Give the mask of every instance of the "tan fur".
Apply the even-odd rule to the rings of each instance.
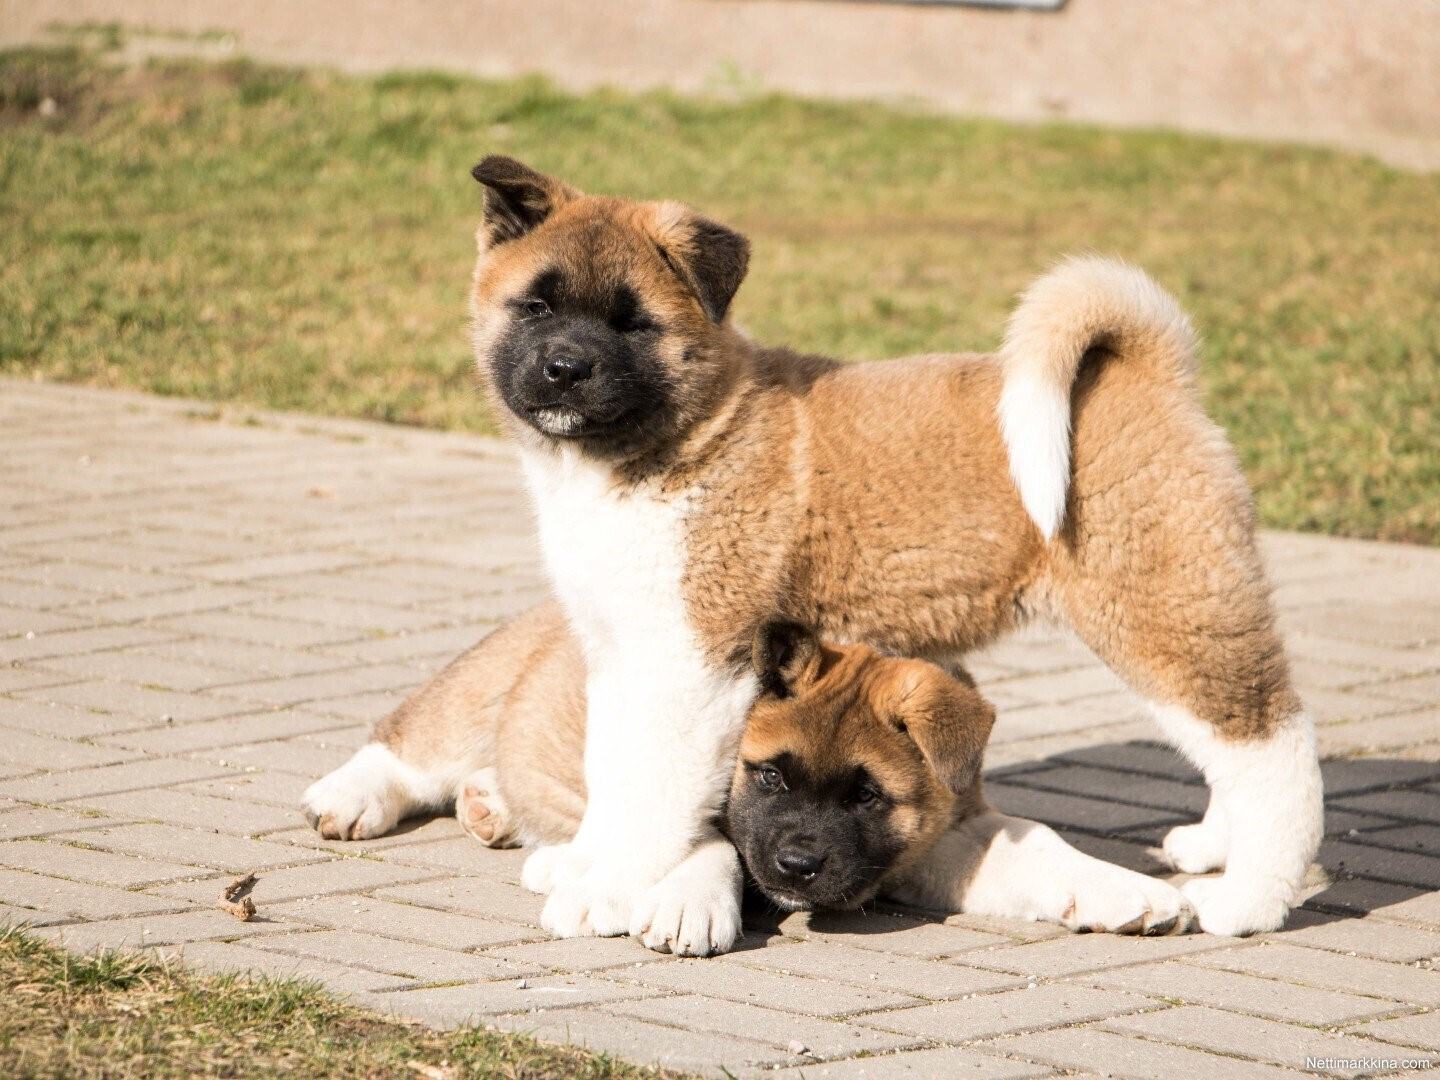
[[[1016,343],[1071,335],[1048,350],[1067,359],[1041,378],[1076,381],[1073,393],[1073,459],[1063,531],[1047,544],[1020,501],[996,416],[1004,368],[996,355],[945,355],[848,365],[756,346],[727,325],[710,323],[685,287],[654,252],[655,243],[684,226],[675,207],[570,194],[555,213],[527,235],[481,255],[472,298],[479,349],[505,320],[505,305],[543,260],[571,274],[631,282],[662,320],[682,418],[665,446],[614,464],[616,487],[690,492],[686,593],[690,617],[716,661],[738,666],[759,623],[778,615],[812,626],[832,641],[864,641],[891,653],[940,658],[986,644],[1035,613],[1060,618],[1137,690],[1158,701],[1185,707],[1230,740],[1262,739],[1298,710],[1256,546],[1249,493],[1229,446],[1195,401],[1188,325],[1110,325],[1125,312],[1088,308],[1072,287],[1039,294],[1052,314],[1011,329]],[[497,412],[523,442],[545,439],[511,417],[497,399]]]

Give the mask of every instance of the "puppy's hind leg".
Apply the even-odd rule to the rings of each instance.
[[[326,839],[357,840],[373,838],[390,832],[403,818],[422,812],[441,809],[454,794],[454,777],[425,772],[401,760],[386,744],[377,741],[366,744],[347,762],[310,786],[302,797],[302,809],[307,821]]]
[[[511,848],[520,844],[509,807],[500,789],[498,769],[487,767],[475,771],[464,780],[456,799],[456,816],[461,826],[469,835],[491,848]]]

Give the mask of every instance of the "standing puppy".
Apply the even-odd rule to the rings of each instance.
[[[713,825],[757,680],[745,660],[758,625],[778,613],[838,641],[863,641],[888,652],[942,658],[980,646],[1035,616],[1066,623],[1150,705],[1164,733],[1203,770],[1213,792],[1204,822],[1172,831],[1164,847],[1180,870],[1226,872],[1186,886],[1204,929],[1242,935],[1282,924],[1321,834],[1321,786],[1312,729],[1292,688],[1254,538],[1250,495],[1225,438],[1196,404],[1194,337],[1177,304],[1138,269],[1097,259],[1071,260],[1040,280],[1020,302],[999,356],[945,355],[849,366],[751,343],[724,322],[748,263],[743,237],[679,205],[586,196],[509,158],[490,157],[473,170],[487,192],[471,301],[479,368],[517,446],[536,508],[545,563],[588,665],[587,811],[572,843],[539,855],[552,886],[542,919],[555,934],[644,932],[647,911],[708,902],[703,872],[684,862],[714,836]]]

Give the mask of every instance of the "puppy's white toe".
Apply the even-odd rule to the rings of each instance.
[[[466,779],[456,800],[456,817],[463,829],[471,836],[487,846],[494,848],[514,847],[517,843],[508,806],[499,790],[497,769],[492,768],[478,770]]]
[[[526,859],[521,871],[521,883],[524,888],[537,894],[548,895],[559,883],[578,877],[582,869],[578,864],[578,858],[571,844],[563,843],[536,848]]]
[[[633,910],[629,931],[650,949],[682,956],[707,956],[729,951],[741,935],[741,873],[737,856],[728,841],[716,840],[708,841],[639,899]]]
[[[1183,884],[1183,892],[1196,911],[1200,928],[1207,933],[1223,936],[1242,936],[1279,929],[1284,923],[1290,909],[1289,891],[1282,882],[1236,881],[1228,873],[1218,877],[1196,879]]]
[[[1171,884],[1114,866],[1114,873],[1104,873],[1074,892],[1072,908],[1061,921],[1073,929],[1126,934],[1157,935],[1184,932],[1193,923],[1193,912],[1184,895]]]
[[[1227,853],[1227,839],[1223,831],[1208,823],[1203,822],[1172,828],[1164,839],[1162,849],[1166,859],[1172,867],[1184,873],[1195,874],[1207,873],[1224,867]]]
[[[308,822],[326,839],[359,840],[379,836],[389,832],[412,807],[412,800],[397,775],[396,762],[389,750],[378,744],[370,744],[359,751],[346,763],[311,785],[302,796],[302,809]]]

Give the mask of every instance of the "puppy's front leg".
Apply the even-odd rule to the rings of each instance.
[[[549,894],[541,923],[556,936],[612,935],[643,931],[646,912],[637,908],[643,895],[649,910],[677,911],[678,923],[723,922],[736,889],[725,859],[702,860],[686,873],[669,875],[701,842],[716,839],[712,825],[728,782],[738,738],[756,688],[753,675],[740,676],[710,668],[698,651],[656,645],[652,639],[636,649],[605,649],[590,657],[585,764],[588,804],[576,838],[561,850],[541,849],[534,873],[527,866],[526,883],[548,887]],[[674,895],[653,895],[652,887]]]
[[[1048,826],[988,810],[963,821],[946,833],[919,866],[909,872],[904,882],[887,893],[902,901],[959,912],[1057,922],[1071,929],[1140,934],[1164,934],[1185,930],[1195,914],[1178,889],[1165,882],[1089,856],[1069,845]]]

